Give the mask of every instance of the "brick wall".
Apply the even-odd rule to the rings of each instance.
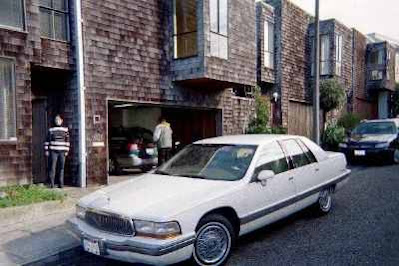
[[[11,142],[0,141],[0,186],[12,183],[27,183],[32,181],[32,148],[32,108],[31,75],[32,65],[43,66],[54,68],[70,69],[73,61],[70,51],[68,51],[68,44],[40,39],[39,0],[25,0],[25,9],[26,17],[25,21],[26,29],[22,31],[9,30],[0,27],[0,57],[9,57],[15,59],[16,67],[16,99],[17,141]]]

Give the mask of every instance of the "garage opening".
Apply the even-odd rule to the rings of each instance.
[[[108,101],[108,167],[110,175],[119,175],[144,172],[148,171],[157,165],[157,155],[156,143],[153,142],[153,132],[158,123],[160,117],[164,117],[171,125],[173,132],[173,142],[172,153],[174,154],[187,145],[195,141],[206,138],[218,136],[222,134],[222,112],[218,109],[199,109],[167,106],[151,104],[143,104],[115,101]]]

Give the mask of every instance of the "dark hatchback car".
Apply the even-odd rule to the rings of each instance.
[[[399,119],[386,119],[382,120],[367,120],[358,125],[352,132],[349,138],[343,143],[339,143],[340,152],[344,152],[350,162],[357,159],[372,159],[376,161],[383,162],[389,161],[395,163],[399,163]]]

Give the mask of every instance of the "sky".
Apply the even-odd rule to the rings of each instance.
[[[375,32],[399,40],[399,0],[320,0],[320,15],[321,19],[335,18],[347,26],[355,28],[364,34],[373,33]],[[315,4],[315,0],[289,0],[311,14],[314,15]]]

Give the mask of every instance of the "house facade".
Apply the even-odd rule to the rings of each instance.
[[[198,139],[220,135],[244,133],[254,113],[253,86],[258,85],[271,103],[271,124],[289,129],[289,133],[311,136],[312,120],[312,47],[313,33],[311,16],[287,0],[171,0],[167,1],[149,0],[124,1],[64,0],[3,0],[0,4],[0,185],[45,182],[47,175],[43,143],[56,114],[62,114],[71,135],[71,151],[67,159],[66,172],[66,184],[82,186],[92,183],[108,183],[109,142],[119,129],[141,128],[152,132],[160,116],[166,117],[174,131],[174,141],[186,145]],[[348,100],[343,109],[360,113],[365,117],[378,117],[385,96],[379,96],[379,91],[392,91],[392,80],[398,64],[388,42],[382,44],[384,51],[391,51],[380,64],[378,55],[376,67],[368,58],[381,44],[371,44],[363,34],[334,20],[321,22],[322,44],[322,78],[337,78],[345,88]],[[374,67],[383,71],[381,82],[368,80],[370,75],[381,77]]]

